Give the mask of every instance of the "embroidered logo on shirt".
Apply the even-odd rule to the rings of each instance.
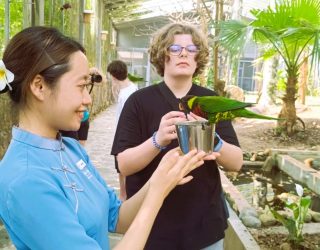
[[[86,167],[86,163],[81,159],[76,163],[76,166],[81,170],[82,170]]]
[[[86,167],[86,163],[81,159],[76,163],[76,165],[88,179],[91,179],[92,178],[92,174],[91,173]]]

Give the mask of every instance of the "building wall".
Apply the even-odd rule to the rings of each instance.
[[[151,85],[158,82],[162,79],[157,73],[150,63],[148,55],[148,49],[150,44],[150,40],[154,32],[155,32],[169,22],[166,17],[158,16],[160,17],[154,17],[141,20],[138,20],[127,23],[123,23],[116,26],[117,36],[116,44],[117,46],[117,53],[116,58],[125,61],[128,67],[128,71],[133,74],[138,75],[144,78],[144,82],[139,83],[139,88]]]
[[[257,89],[255,78],[256,68],[253,64],[254,60],[258,57],[258,46],[254,42],[250,41],[246,45],[244,50],[243,57],[239,60],[238,77],[237,82],[238,86],[247,91],[256,91]],[[242,2],[242,6],[241,16],[247,18],[253,18],[249,10],[256,9],[264,9],[273,4],[273,0],[262,0],[258,1],[244,0]]]
[[[143,34],[137,35],[137,27],[125,27],[120,29],[119,29],[117,33],[117,47],[126,48],[148,48],[150,39],[150,34]]]

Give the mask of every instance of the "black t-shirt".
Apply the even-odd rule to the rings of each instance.
[[[216,242],[224,237],[224,231],[227,227],[225,210],[221,195],[222,190],[220,176],[217,166],[216,161],[206,161],[204,165],[191,172],[193,180],[186,184],[181,186],[177,186],[167,197],[157,217],[146,246],[146,249],[189,249],[200,249]],[[137,146],[149,139],[155,131],[157,131],[162,117],[169,112],[175,110],[179,110],[178,105],[178,100],[164,82],[137,91],[130,96],[125,104],[120,117],[112,148],[111,154],[116,156],[119,153],[129,148]],[[171,149],[178,146],[178,141],[174,140],[168,145],[167,149],[157,155],[149,165],[142,170],[126,178],[126,187],[128,198],[135,194],[147,181],[157,167],[161,159],[166,152]],[[229,120],[216,124],[216,131],[220,136],[224,140],[232,144],[239,146],[235,132]],[[193,84],[187,95],[206,96],[217,94],[210,90],[197,85]]]
[[[73,138],[77,140],[87,140],[88,136],[89,126],[89,119],[88,119],[85,121],[81,122],[81,123],[80,127],[78,131],[60,131],[61,135],[65,137],[69,137]]]

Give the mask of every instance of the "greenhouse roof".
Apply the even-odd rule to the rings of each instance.
[[[202,8],[207,8],[207,10],[211,9],[213,2],[212,0],[154,0],[104,0],[106,10],[110,13],[115,23],[119,23],[126,22],[133,20],[149,18],[160,16],[167,16],[173,13],[184,13],[196,10],[198,6]]]

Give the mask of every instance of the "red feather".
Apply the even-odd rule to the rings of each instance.
[[[192,111],[194,114],[206,119],[208,119],[208,117],[207,113],[202,110],[199,104],[198,104],[194,106]]]

